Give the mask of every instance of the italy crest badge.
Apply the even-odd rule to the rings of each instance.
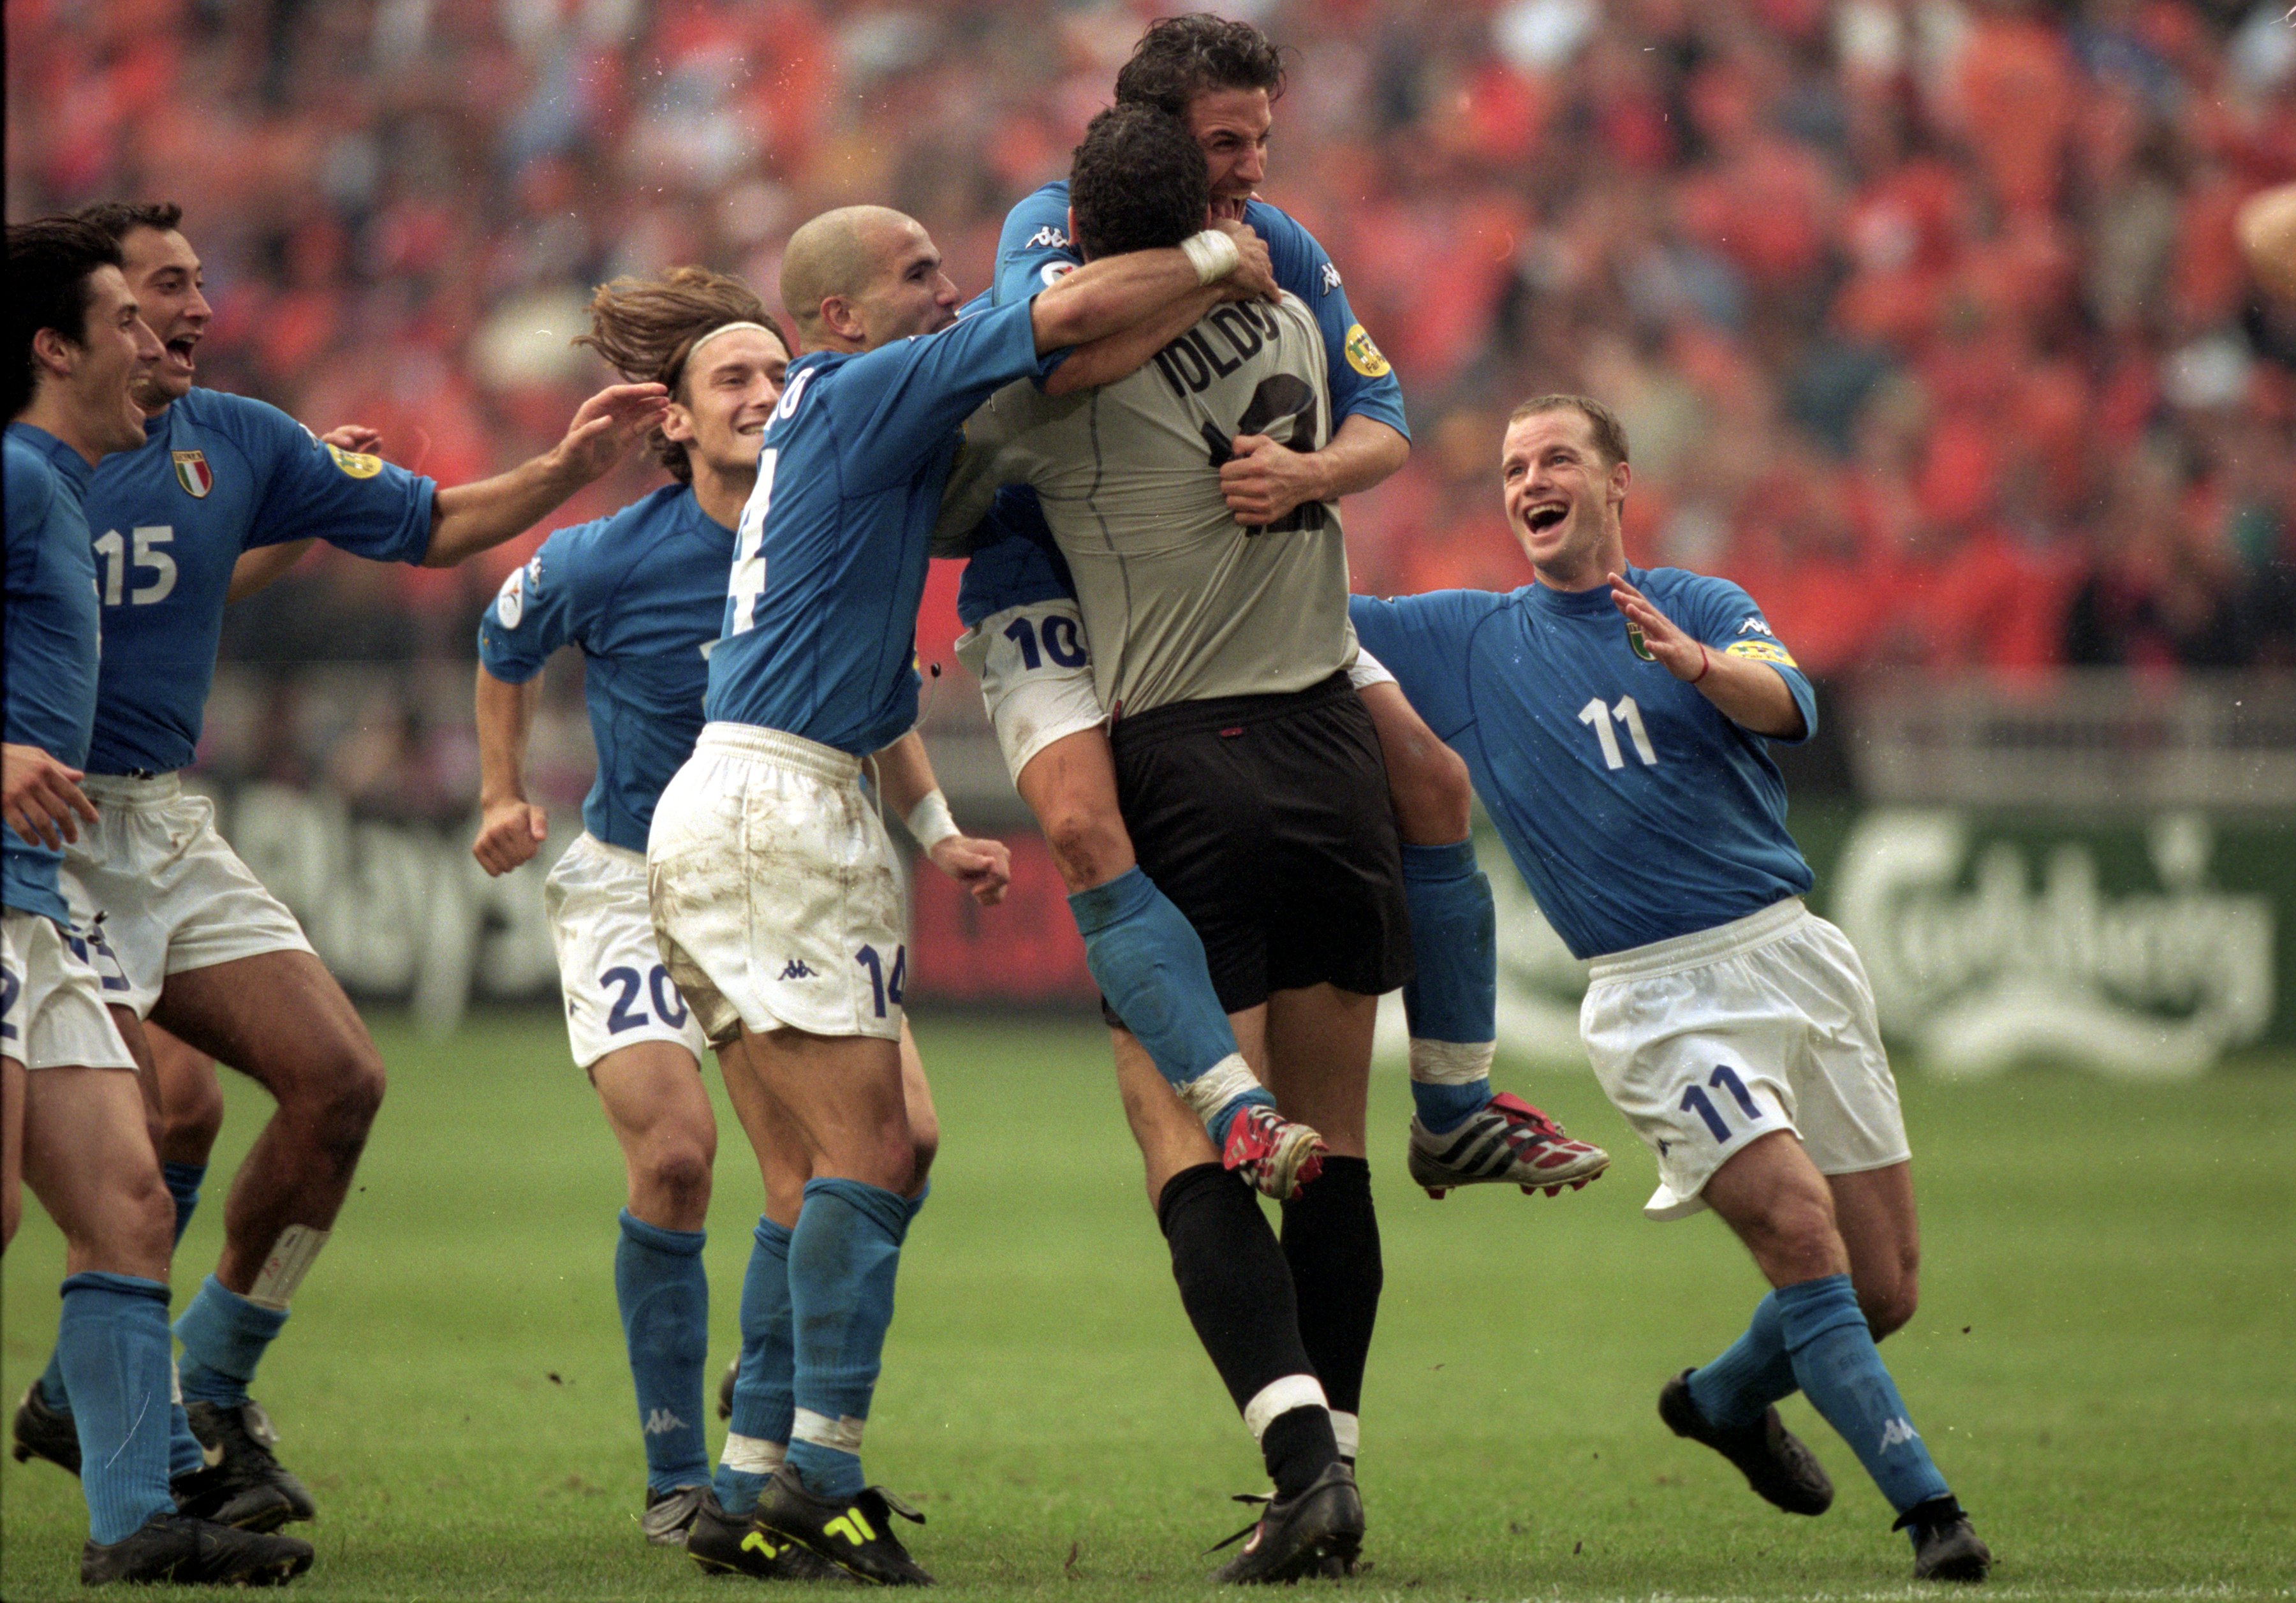
[[[205,460],[203,452],[196,449],[171,451],[176,477],[185,492],[195,497],[204,498],[210,491],[214,481],[212,471]]]

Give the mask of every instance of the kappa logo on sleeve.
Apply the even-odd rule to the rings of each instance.
[[[1361,375],[1370,378],[1385,377],[1392,369],[1360,323],[1350,325],[1344,341],[1344,352],[1349,365]]]
[[[1341,277],[1334,265],[1326,260],[1320,269],[1320,293],[1327,295],[1341,288]]]
[[[348,476],[360,480],[372,479],[379,473],[383,464],[382,459],[373,455],[346,451],[333,445],[322,442],[337,467]]]
[[[1738,633],[1742,634],[1751,630],[1768,637],[1775,638],[1775,633],[1759,613],[1749,614],[1738,627]]]
[[[1047,248],[1063,250],[1070,248],[1070,239],[1061,227],[1047,226],[1041,228],[1026,242],[1025,249]]]

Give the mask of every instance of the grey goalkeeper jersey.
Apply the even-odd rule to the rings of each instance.
[[[971,416],[945,497],[935,550],[959,555],[1000,484],[1032,485],[1076,584],[1102,704],[1129,714],[1185,700],[1302,691],[1352,663],[1357,654],[1340,517],[1335,504],[1307,503],[1265,530],[1239,527],[1221,496],[1219,473],[1236,435],[1264,434],[1302,452],[1322,448],[1332,426],[1321,329],[1304,303],[1286,292],[1279,305],[1225,303],[1129,378],[1069,397],[1049,399],[1026,380],[1000,390]]]

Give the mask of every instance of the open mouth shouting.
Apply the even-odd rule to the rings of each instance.
[[[195,373],[195,348],[202,336],[199,331],[185,331],[165,341],[163,349],[162,366],[169,373],[178,377],[188,378]]]
[[[1570,505],[1567,500],[1546,500],[1533,503],[1527,507],[1524,515],[1525,525],[1534,536],[1552,531],[1564,522],[1570,515]]]

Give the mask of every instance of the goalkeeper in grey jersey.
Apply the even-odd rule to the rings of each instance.
[[[1022,385],[1000,391],[972,418],[944,504],[942,555],[957,555],[1000,484],[1031,484],[1076,584],[1102,703],[1110,710],[1119,804],[1141,867],[1201,935],[1211,978],[1242,1051],[1284,1114],[1360,1152],[1375,999],[1412,972],[1399,850],[1379,741],[1345,670],[1356,655],[1337,507],[1308,502],[1267,527],[1239,527],[1222,494],[1219,471],[1237,434],[1259,433],[1306,452],[1323,445],[1330,423],[1326,354],[1313,315],[1288,294],[1279,303],[1221,305],[1124,380],[1056,399]],[[1222,1167],[1202,1128],[1112,1013],[1120,1088],[1190,1318],[1260,1445],[1277,1493],[1246,1548],[1220,1580],[1281,1580],[1351,1562],[1361,1537],[1362,1508],[1300,1334],[1293,1273],[1244,1180]],[[1096,117],[1078,150],[1071,181],[1072,235],[1088,257],[1181,242],[1201,227],[1209,193],[1203,156],[1184,125],[1156,109],[1127,103]],[[1378,1296],[1381,1270],[1365,1197],[1365,1230],[1308,1271],[1344,1287],[1354,1324],[1344,1360],[1359,1375]]]

